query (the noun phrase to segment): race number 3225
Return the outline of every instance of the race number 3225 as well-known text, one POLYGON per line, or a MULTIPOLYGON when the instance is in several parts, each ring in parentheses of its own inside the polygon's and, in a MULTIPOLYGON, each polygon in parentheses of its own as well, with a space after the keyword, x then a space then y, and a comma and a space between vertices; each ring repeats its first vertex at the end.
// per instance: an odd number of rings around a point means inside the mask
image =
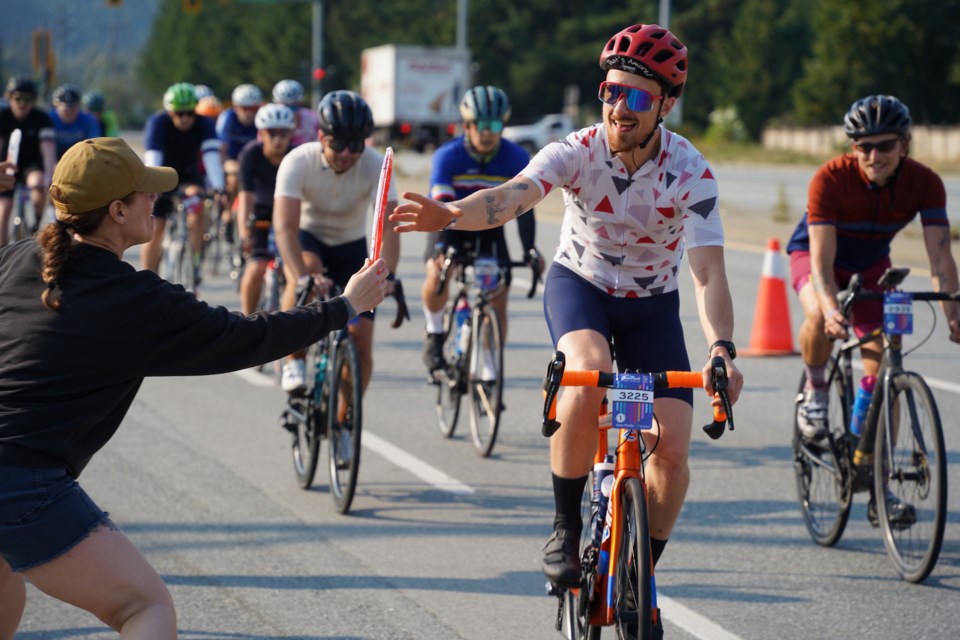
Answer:
POLYGON ((619 429, 640 430, 648 430, 652 428, 654 391, 652 375, 639 373, 617 374, 615 387, 611 390, 612 410, 612 426, 619 429))

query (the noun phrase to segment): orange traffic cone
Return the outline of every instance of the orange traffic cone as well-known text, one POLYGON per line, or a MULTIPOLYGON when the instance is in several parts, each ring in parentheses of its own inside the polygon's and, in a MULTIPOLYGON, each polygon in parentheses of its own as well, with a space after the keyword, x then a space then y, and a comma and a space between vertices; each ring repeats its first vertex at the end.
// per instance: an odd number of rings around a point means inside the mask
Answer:
POLYGON ((797 355, 793 343, 784 267, 778 239, 770 238, 765 254, 757 298, 750 344, 748 349, 739 351, 744 356, 774 356, 797 355))

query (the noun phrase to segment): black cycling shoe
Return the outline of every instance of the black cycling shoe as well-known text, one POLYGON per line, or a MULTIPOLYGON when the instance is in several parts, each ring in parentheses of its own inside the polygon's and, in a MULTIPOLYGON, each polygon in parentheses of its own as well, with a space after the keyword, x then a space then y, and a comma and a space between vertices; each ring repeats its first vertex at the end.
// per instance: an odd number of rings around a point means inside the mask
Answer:
POLYGON ((549 581, 562 587, 574 587, 579 586, 581 579, 581 568, 579 556, 580 536, 580 531, 558 528, 553 533, 544 547, 544 554, 542 562, 542 571, 549 581))
MULTIPOLYGON (((895 495, 888 493, 886 497, 886 507, 888 520, 894 530, 903 530, 908 528, 916 522, 916 513, 914 507, 907 503, 900 501, 895 495)), ((872 496, 867 507, 867 516, 869 521, 874 528, 879 527, 879 517, 877 511, 875 500, 872 496)))
POLYGON ((426 333, 422 356, 423 362, 429 372, 443 369, 445 364, 443 358, 443 346, 444 338, 443 334, 426 333))

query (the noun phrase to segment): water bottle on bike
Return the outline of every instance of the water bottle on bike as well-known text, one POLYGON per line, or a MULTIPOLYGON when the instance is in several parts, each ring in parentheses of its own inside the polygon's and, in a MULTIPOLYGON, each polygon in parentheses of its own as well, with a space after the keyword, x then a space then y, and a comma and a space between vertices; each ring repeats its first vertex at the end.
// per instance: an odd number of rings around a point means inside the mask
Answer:
POLYGON ((457 331, 456 350, 457 355, 461 355, 469 349, 471 327, 469 322, 470 312, 469 306, 465 298, 460 298, 455 308, 454 315, 456 330, 457 331))
POLYGON ((860 382, 859 387, 856 393, 851 415, 850 432, 859 438, 864 420, 865 420, 877 379, 876 375, 869 375, 863 377, 860 382))

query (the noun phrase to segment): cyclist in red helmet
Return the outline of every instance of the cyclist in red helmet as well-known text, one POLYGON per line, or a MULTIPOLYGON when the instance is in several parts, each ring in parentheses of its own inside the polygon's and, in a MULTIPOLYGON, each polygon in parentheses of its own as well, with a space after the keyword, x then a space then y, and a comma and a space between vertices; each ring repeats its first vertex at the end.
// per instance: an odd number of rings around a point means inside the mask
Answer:
MULTIPOLYGON (((440 202, 419 194, 403 193, 410 202, 397 207, 391 219, 401 224, 397 231, 478 230, 499 226, 530 209, 555 187, 562 190, 566 207, 559 246, 544 286, 544 304, 548 326, 555 346, 566 353, 568 368, 611 370, 610 339, 614 341, 618 368, 651 371, 689 368, 679 313, 678 269, 684 253, 689 260, 702 327, 709 349, 703 375, 712 396, 708 364, 713 356, 723 356, 730 376, 730 400, 736 402, 744 380, 734 364, 733 309, 725 269, 717 186, 710 165, 689 141, 662 126, 662 120, 673 109, 687 79, 687 50, 671 32, 656 25, 633 25, 614 35, 602 50, 599 64, 606 74, 597 96, 603 104, 603 121, 544 147, 518 176, 505 183, 452 202, 440 202)), ((571 388, 561 397, 558 412, 563 428, 551 439, 551 461, 556 509, 553 535, 546 545, 542 570, 551 581, 566 586, 579 584, 580 504, 596 444, 597 412, 603 389, 571 388)), ((672 389, 654 402, 659 440, 647 466, 654 559, 659 558, 682 507, 689 481, 687 462, 692 423, 692 391, 672 389)))

